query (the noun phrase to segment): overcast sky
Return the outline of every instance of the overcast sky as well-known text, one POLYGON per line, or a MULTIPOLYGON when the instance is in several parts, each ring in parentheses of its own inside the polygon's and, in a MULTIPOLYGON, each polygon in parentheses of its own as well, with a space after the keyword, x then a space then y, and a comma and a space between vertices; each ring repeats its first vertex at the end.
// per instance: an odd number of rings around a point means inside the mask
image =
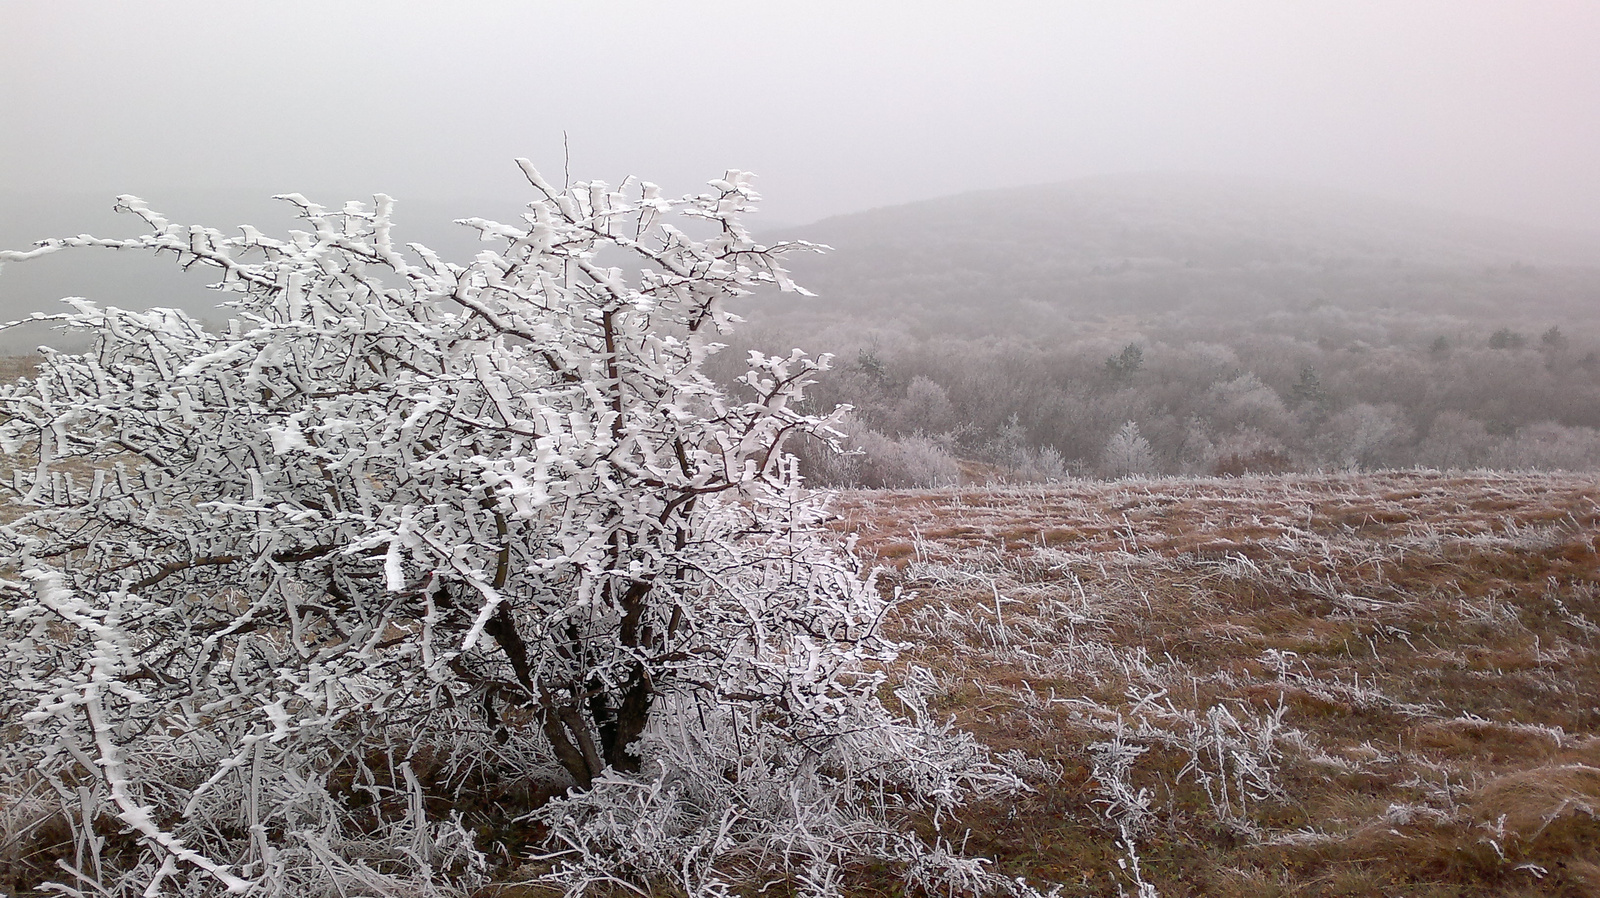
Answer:
POLYGON ((768 218, 791 222, 968 190, 1151 169, 1257 174, 1544 224, 1600 230, 1600 3, 1587 0, 1350 0, 1018 2, 472 2, 277 0, 261 3, 0 0, 0 189, 136 192, 158 202, 162 189, 203 186, 305 192, 326 203, 385 191, 405 200, 521 191, 515 155, 559 175, 568 133, 574 177, 615 181, 633 173, 685 193, 731 166, 758 172, 768 218))

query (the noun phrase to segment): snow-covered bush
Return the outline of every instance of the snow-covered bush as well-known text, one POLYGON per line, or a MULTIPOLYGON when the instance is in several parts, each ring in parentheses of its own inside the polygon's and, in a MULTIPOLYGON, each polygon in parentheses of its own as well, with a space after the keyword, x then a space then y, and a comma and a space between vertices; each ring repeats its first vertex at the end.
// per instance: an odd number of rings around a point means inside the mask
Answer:
POLYGON ((892 437, 870 427, 852 415, 846 415, 836 425, 842 436, 830 440, 808 437, 795 441, 795 453, 809 482, 830 487, 880 489, 928 488, 955 485, 961 481, 961 468, 947 441, 917 433, 892 437))
POLYGON ((535 198, 515 225, 469 218, 486 247, 464 266, 393 238, 389 198, 332 211, 290 194, 305 228, 276 240, 246 226, 238 236, 170 223, 133 196, 118 202, 150 229, 135 239, 63 238, 0 261, 86 246, 171 253, 180 265, 216 270, 233 320, 217 334, 177 310, 127 311, 80 302, 58 321, 94 341, 84 354, 46 353, 36 377, 0 391, 0 442, 19 459, 11 521, 1 527, 2 808, 57 808, 29 830, 58 836, 20 852, 58 860, 63 870, 35 872, 81 894, 429 894, 483 878, 487 835, 510 831, 534 804, 483 794, 490 782, 522 779, 524 794, 572 792, 540 813, 557 844, 552 875, 574 889, 603 877, 644 883, 696 867, 687 887, 714 892, 730 870, 795 867, 822 883, 853 853, 916 861, 915 840, 884 838, 897 806, 947 806, 971 789, 1007 783, 970 745, 885 710, 878 690, 895 647, 878 634, 887 604, 853 558, 824 538, 819 501, 803 493, 782 443, 796 432, 829 435, 833 418, 798 412, 806 386, 828 359, 751 353, 740 395, 725 395, 700 369, 734 319, 723 303, 766 284, 797 293, 779 262, 805 244, 760 245, 739 222, 756 198, 746 174, 730 173, 702 195, 668 200, 649 182, 551 184, 522 161, 535 198), (643 842, 669 837, 697 853, 668 857, 643 842), (619 263, 643 266, 630 282, 619 263))

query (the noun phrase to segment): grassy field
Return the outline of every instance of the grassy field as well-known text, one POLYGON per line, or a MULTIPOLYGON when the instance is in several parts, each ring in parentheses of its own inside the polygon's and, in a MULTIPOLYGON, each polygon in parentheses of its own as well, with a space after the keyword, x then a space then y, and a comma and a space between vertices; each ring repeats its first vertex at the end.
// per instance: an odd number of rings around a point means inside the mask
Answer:
POLYGON ((1064 895, 1141 894, 1141 881, 1164 895, 1600 895, 1600 478, 1581 475, 1399 473, 1172 480, 842 494, 837 525, 890 568, 884 583, 910 592, 893 623, 911 661, 937 671, 945 682, 940 710, 1018 764, 1035 791, 1020 800, 969 809, 967 850, 992 856, 1006 872, 1065 885, 1064 895))
MULTIPOLYGON (((906 593, 891 623, 909 664, 930 668, 943 684, 936 711, 978 736, 1027 779, 1031 793, 969 808, 942 832, 1010 874, 1063 885, 1062 895, 1349 896, 1600 895, 1600 478, 1593 474, 1391 473, 1154 480, 840 494, 835 526, 886 567, 881 584, 906 593)), ((897 894, 893 871, 859 871, 862 894, 897 894)), ((500 886, 484 894, 547 894, 500 886)))

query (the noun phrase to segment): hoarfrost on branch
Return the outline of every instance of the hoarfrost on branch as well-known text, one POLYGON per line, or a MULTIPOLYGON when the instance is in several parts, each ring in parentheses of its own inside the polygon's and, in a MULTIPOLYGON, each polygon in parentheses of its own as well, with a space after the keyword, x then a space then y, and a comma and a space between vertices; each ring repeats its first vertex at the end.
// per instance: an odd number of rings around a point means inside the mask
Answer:
POLYGON ((511 777, 575 787, 530 812, 549 829, 545 874, 568 888, 667 877, 690 893, 716 893, 732 856, 806 869, 805 882, 837 883, 836 865, 859 853, 905 860, 921 879, 941 852, 885 826, 887 809, 908 803, 939 810, 977 790, 1014 786, 967 738, 889 712, 878 698, 895 646, 878 632, 888 605, 854 557, 823 536, 821 500, 802 491, 783 440, 799 431, 832 438, 835 416, 807 413, 804 390, 829 359, 753 353, 735 396, 701 372, 735 318, 726 303, 767 284, 799 295, 780 262, 804 243, 757 244, 739 220, 757 198, 748 175, 732 171, 703 194, 670 200, 649 182, 551 184, 520 160, 535 195, 520 223, 467 219, 486 247, 464 266, 394 239, 390 198, 331 210, 287 194, 305 226, 282 239, 172 224, 132 196, 117 203, 149 228, 144 237, 52 239, 2 262, 83 246, 170 253, 180 265, 216 270, 232 320, 217 334, 177 310, 126 311, 78 300, 59 323, 93 338, 84 354, 46 352, 38 376, 0 391, 0 441, 20 464, 11 484, 14 518, 1 527, 3 627, 5 813, 64 816, 74 841, 59 854, 61 888, 80 894, 431 892, 482 880, 496 822, 481 783, 511 777))

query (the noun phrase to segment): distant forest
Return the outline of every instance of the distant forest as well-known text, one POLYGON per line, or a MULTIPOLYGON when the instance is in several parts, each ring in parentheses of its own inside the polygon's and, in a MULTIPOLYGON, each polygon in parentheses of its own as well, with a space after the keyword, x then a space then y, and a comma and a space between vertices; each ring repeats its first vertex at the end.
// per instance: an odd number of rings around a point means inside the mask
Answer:
POLYGON ((1214 180, 1128 178, 971 195, 837 218, 800 230, 799 237, 833 245, 834 251, 796 264, 796 276, 819 297, 749 306, 752 333, 722 357, 728 376, 746 349, 828 351, 836 365, 810 398, 818 407, 851 404, 848 442, 858 453, 841 459, 802 445, 801 458, 814 481, 840 485, 907 487, 975 479, 1044 480, 1070 477, 1340 470, 1388 467, 1600 469, 1600 241, 1432 213, 1339 195, 1214 180))
MULTIPOLYGON (((1344 194, 1241 179, 1132 175, 946 197, 783 229, 753 218, 747 224, 762 240, 804 239, 833 249, 793 261, 794 277, 817 296, 763 295, 735 309, 749 321, 711 368, 731 384, 748 350, 832 352, 835 365, 807 400, 817 409, 849 403, 848 456, 832 456, 813 444, 794 444, 813 483, 903 487, 973 480, 1029 481, 1072 477, 1364 469, 1383 467, 1600 469, 1600 238, 1475 219, 1344 194)), ((143 257, 78 252, 8 267, 0 283, 0 310, 15 318, 71 293, 125 306, 181 305, 215 322, 214 295, 143 257)), ((83 224, 70 216, 81 204, 0 196, 0 234, 6 245, 97 227, 123 234, 129 225, 114 217, 83 224)), ((477 251, 473 231, 435 227, 471 204, 400 203, 405 235, 456 257, 477 251)), ((211 207, 248 219, 256 208, 237 196, 176 197, 172 212, 203 220, 211 207)), ((37 327, 0 333, 7 354, 59 337, 37 327)), ((515 198, 501 197, 498 215, 518 215, 515 198)))

